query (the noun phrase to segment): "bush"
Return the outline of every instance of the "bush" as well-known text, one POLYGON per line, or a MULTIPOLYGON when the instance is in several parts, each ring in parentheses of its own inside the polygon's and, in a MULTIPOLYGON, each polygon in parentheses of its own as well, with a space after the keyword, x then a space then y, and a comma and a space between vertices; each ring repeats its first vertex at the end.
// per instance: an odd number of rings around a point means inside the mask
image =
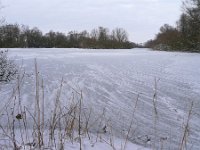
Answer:
POLYGON ((16 77, 18 71, 16 66, 13 61, 9 59, 7 55, 8 51, 6 50, 7 51, 0 50, 0 83, 6 83, 10 81, 16 77))
POLYGON ((153 49, 158 50, 165 50, 166 51, 171 50, 171 47, 165 44, 157 44, 157 45, 153 47, 153 49))

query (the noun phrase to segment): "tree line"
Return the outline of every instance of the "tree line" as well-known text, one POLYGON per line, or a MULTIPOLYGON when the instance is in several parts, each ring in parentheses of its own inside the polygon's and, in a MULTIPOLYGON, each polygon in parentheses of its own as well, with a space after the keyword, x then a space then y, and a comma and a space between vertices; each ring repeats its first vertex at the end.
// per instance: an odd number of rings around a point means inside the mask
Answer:
POLYGON ((174 50, 189 51, 200 52, 200 0, 187 0, 183 2, 182 9, 183 10, 181 15, 178 21, 177 20, 177 25, 174 27, 167 24, 163 25, 160 29, 160 32, 156 35, 155 39, 149 41, 145 43, 145 46, 151 48, 159 50, 174 50))
POLYGON ((70 31, 67 35, 63 33, 59 32, 49 31, 48 33, 44 34, 43 35, 42 31, 35 27, 34 28, 30 28, 27 26, 22 25, 20 26, 17 24, 8 24, 4 25, 0 25, 0 47, 3 48, 80 48, 109 49, 127 49, 136 47, 136 43, 129 42, 127 33, 123 28, 119 28, 113 29, 110 33, 108 28, 102 27, 98 27, 97 29, 93 29, 89 34, 89 32, 85 30, 81 32, 74 31, 70 31))

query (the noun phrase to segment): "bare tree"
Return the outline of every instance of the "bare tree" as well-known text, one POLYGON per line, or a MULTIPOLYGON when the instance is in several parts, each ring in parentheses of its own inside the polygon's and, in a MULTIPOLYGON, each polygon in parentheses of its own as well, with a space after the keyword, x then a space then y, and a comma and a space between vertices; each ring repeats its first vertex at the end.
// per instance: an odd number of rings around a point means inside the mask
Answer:
MULTIPOLYGON (((4 17, 1 16, 0 19, 0 25, 2 25, 5 21, 4 17)), ((1 0, 0 3, 0 14, 1 12, 1 11, 3 7, 1 3, 1 0)))
POLYGON ((184 37, 186 40, 189 47, 195 49, 200 49, 200 0, 185 0, 185 2, 183 4, 183 10, 184 16, 182 15, 180 19, 181 26, 184 27, 183 33, 184 37))
POLYGON ((108 36, 109 30, 108 28, 100 27, 98 28, 99 32, 98 30, 99 34, 98 40, 101 41, 105 41, 109 39, 109 34, 108 36))
POLYGON ((93 39, 98 40, 99 34, 98 30, 97 29, 93 29, 90 34, 90 37, 93 39))
POLYGON ((120 28, 117 28, 112 31, 112 36, 113 40, 115 40, 121 43, 122 42, 127 42, 128 40, 128 35, 126 31, 124 29, 120 28))

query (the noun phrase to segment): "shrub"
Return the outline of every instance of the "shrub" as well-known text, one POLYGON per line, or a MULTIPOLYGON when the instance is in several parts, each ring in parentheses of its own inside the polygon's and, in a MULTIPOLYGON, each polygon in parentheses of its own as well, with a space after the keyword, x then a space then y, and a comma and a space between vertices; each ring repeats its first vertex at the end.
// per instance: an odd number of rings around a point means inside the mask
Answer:
POLYGON ((0 50, 0 83, 7 83, 16 77, 18 71, 16 66, 13 61, 9 59, 7 55, 8 51, 6 50, 7 51, 0 50))

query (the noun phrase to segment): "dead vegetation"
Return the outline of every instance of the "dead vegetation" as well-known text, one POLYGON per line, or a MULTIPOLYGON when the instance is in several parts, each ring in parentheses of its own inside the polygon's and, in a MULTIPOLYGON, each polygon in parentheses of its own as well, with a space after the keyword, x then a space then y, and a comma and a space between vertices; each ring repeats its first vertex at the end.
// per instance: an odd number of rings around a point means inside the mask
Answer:
MULTIPOLYGON (((25 149, 55 149, 64 150, 66 142, 75 143, 79 143, 80 150, 83 150, 82 139, 85 138, 91 139, 91 134, 90 129, 94 127, 97 129, 94 145, 98 141, 102 141, 109 145, 111 149, 115 150, 114 138, 115 136, 113 127, 109 120, 106 119, 105 110, 96 117, 92 116, 93 110, 84 106, 83 92, 76 90, 72 87, 73 91, 70 103, 63 104, 61 101, 61 96, 65 82, 64 79, 61 79, 54 103, 54 107, 52 108, 51 114, 48 114, 48 118, 46 118, 45 109, 46 108, 45 103, 44 82, 39 73, 36 59, 35 61, 35 90, 34 111, 32 111, 21 103, 21 87, 24 76, 18 76, 18 81, 16 86, 13 90, 13 94, 12 95, 1 112, 0 117, 4 116, 4 125, 0 124, 0 146, 4 149, 12 149, 16 150, 25 149), (32 127, 30 127, 30 120, 33 122, 32 127), (75 93, 77 95, 75 100, 75 93)), ((129 140, 134 134, 137 129, 134 125, 138 123, 135 116, 140 98, 139 93, 133 106, 131 106, 133 111, 130 119, 130 123, 128 126, 128 130, 121 133, 124 138, 124 143, 121 143, 121 150, 125 150, 129 140)), ((184 128, 182 137, 180 137, 180 150, 184 150, 187 149, 187 144, 189 137, 189 126, 193 108, 193 102, 192 102, 184 128)), ((153 112, 154 136, 158 136, 156 125, 159 113, 157 103, 157 81, 155 78, 155 92, 152 99, 153 112)), ((157 141, 153 141, 148 135, 145 135, 144 143, 151 143, 146 145, 152 149, 158 149, 162 150, 164 145, 169 138, 160 138, 160 145, 159 149, 157 141)))

